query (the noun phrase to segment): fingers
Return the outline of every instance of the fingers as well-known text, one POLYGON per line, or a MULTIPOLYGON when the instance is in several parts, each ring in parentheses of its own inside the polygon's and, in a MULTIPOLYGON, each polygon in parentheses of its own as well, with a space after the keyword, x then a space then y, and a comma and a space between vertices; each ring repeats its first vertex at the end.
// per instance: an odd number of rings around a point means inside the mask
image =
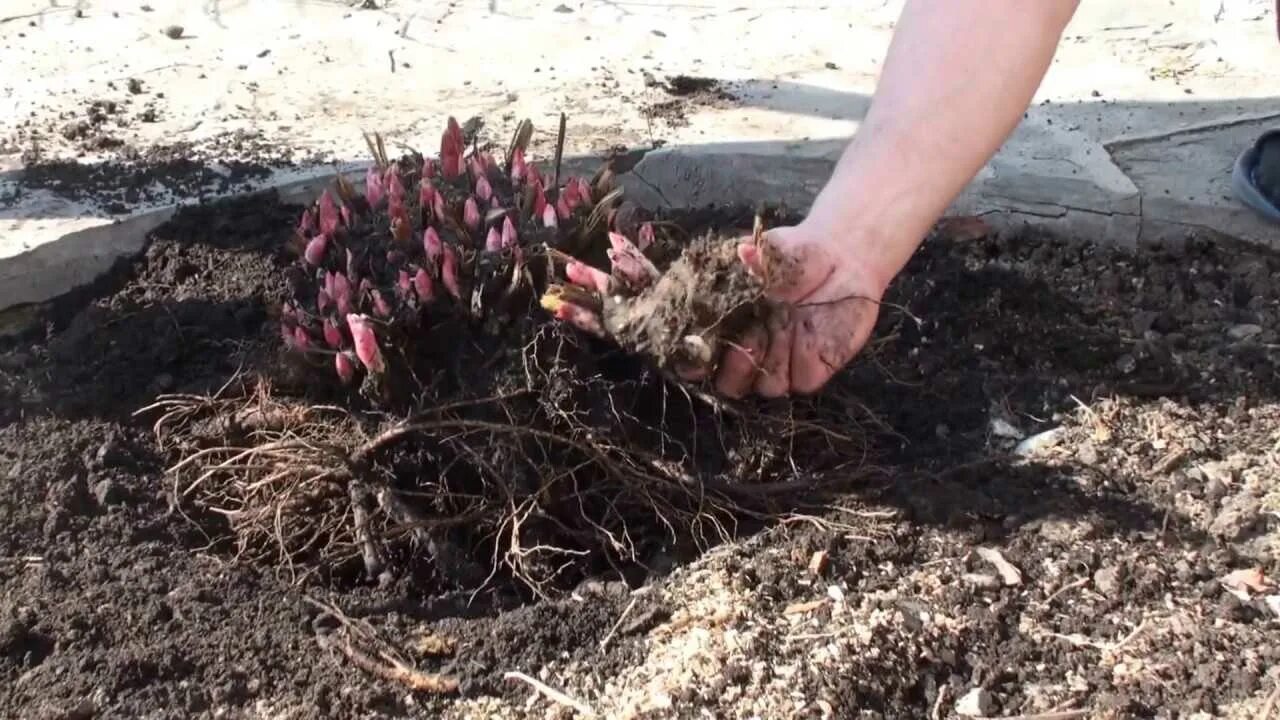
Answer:
POLYGON ((817 392, 862 349, 875 323, 878 308, 875 304, 861 300, 853 300, 854 306, 840 309, 842 304, 805 308, 799 313, 791 353, 790 382, 792 391, 799 394, 812 394, 817 392))
POLYGON ((768 319, 768 349, 763 359, 754 387, 756 394, 766 398, 774 398, 786 395, 791 388, 791 368, 792 346, 794 342, 794 326, 790 319, 790 314, 779 311, 768 319))
POLYGON ((558 320, 567 322, 584 331, 597 337, 605 337, 605 331, 600 319, 594 312, 568 302, 564 302, 557 307, 553 314, 558 320))
POLYGON ((720 369, 716 376, 715 382, 717 392, 731 398, 741 398, 753 388, 761 361, 765 354, 768 338, 766 329, 757 325, 746 331, 738 343, 727 348, 724 354, 720 369))
POLYGON ((786 243, 787 234, 795 228, 779 228, 765 233, 760 244, 750 241, 739 243, 738 255, 748 272, 765 283, 767 293, 776 300, 788 303, 801 303, 826 283, 835 270, 833 260, 825 255, 824 246, 806 243, 786 243))

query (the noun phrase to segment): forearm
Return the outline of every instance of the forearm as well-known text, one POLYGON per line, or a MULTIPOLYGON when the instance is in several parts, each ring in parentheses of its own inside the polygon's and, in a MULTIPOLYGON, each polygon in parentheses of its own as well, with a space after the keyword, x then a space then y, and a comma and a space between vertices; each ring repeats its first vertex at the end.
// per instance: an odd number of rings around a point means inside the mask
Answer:
POLYGON ((869 113, 810 212, 808 220, 835 236, 857 244, 857 254, 878 266, 874 270, 886 285, 901 269, 930 228, 1016 127, 1048 68, 1062 33, 1079 0, 907 0, 893 39, 869 113))

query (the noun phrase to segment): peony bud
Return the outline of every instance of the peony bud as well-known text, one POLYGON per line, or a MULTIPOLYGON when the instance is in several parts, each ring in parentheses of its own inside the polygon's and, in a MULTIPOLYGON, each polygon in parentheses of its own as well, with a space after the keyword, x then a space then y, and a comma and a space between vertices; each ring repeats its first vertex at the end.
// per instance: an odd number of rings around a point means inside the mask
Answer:
POLYGON ((337 309, 340 314, 345 315, 352 311, 352 291, 350 283, 347 277, 339 273, 333 273, 333 300, 337 309))
POLYGON ((336 350, 341 349, 343 338, 340 331, 331 319, 325 318, 323 325, 323 334, 325 341, 329 347, 336 350))
POLYGON ((535 185, 533 195, 533 213, 534 217, 542 217, 545 209, 548 203, 545 192, 541 185, 535 185))
POLYGON ((439 221, 443 219, 446 215, 446 209, 443 194, 437 191, 434 195, 432 207, 435 218, 439 221))
POLYGON ((496 227, 490 226, 485 242, 485 248, 486 252, 500 252, 502 247, 502 239, 496 227))
POLYGON ((547 204, 544 208, 541 217, 545 228, 554 228, 558 227, 557 212, 554 206, 547 204))
POLYGON ((452 180, 460 176, 463 170, 463 164, 464 140, 461 128, 454 117, 449 117, 447 123, 447 127, 442 136, 440 157, 442 174, 446 180, 452 180))
POLYGON ((338 210, 334 203, 333 199, 327 188, 322 193, 319 202, 318 222, 320 232, 326 235, 332 235, 336 230, 339 224, 339 217, 338 210))
POLYGON ((327 291, 322 289, 317 293, 317 309, 319 313, 323 314, 328 307, 332 304, 332 297, 327 291))
POLYGON ((419 206, 424 211, 430 210, 436 193, 434 186, 429 180, 423 179, 419 187, 419 206))
POLYGON ((391 307, 386 301, 381 292, 374 288, 371 292, 374 310, 375 314, 384 319, 391 317, 392 313, 391 307))
POLYGON ((440 266, 443 250, 443 244, 439 235, 433 227, 429 227, 424 231, 423 242, 425 255, 435 268, 440 266))
POLYGON ((356 369, 353 358, 349 352, 340 352, 335 355, 335 368, 341 382, 345 385, 350 384, 354 379, 356 369))
POLYGON ((629 239, 617 233, 609 232, 609 238, 612 248, 606 252, 612 266, 614 276, 620 279, 633 290, 640 290, 652 284, 660 276, 657 269, 629 239))
POLYGON ((365 181, 366 181, 365 194, 366 199, 372 209, 377 210, 381 204, 382 200, 385 199, 386 193, 382 177, 374 165, 367 169, 365 181))
POLYGON ((423 165, 422 174, 424 179, 432 179, 438 174, 439 170, 438 166, 435 160, 431 159, 426 159, 423 165))
POLYGON ((482 221, 478 205, 474 197, 468 197, 464 206, 464 223, 469 230, 474 231, 478 230, 482 221))
POLYGON ((493 197, 493 190, 488 180, 483 175, 476 181, 475 191, 480 200, 487 202, 493 197))
POLYGON ((467 161, 468 169, 474 180, 478 180, 486 175, 486 168, 483 160, 478 154, 473 154, 467 161))
POLYGON ((302 326, 296 326, 294 329, 294 342, 297 347, 302 350, 306 350, 310 348, 310 339, 308 334, 302 326))
POLYGON ((542 177, 536 165, 530 163, 526 165, 527 182, 536 183, 540 185, 545 185, 542 177))
POLYGON ((327 234, 319 234, 310 240, 305 247, 304 256, 306 262, 312 266, 317 267, 322 266, 327 248, 328 238, 327 234))
POLYGON ((402 294, 406 294, 412 290, 412 281, 411 277, 407 271, 402 269, 398 272, 397 281, 397 288, 402 294))
POLYGON ((556 212, 561 220, 568 220, 571 216, 572 210, 568 202, 568 197, 566 194, 562 193, 556 203, 555 208, 556 212))
POLYGON ((455 300, 461 300, 462 298, 458 274, 458 259, 455 250, 452 245, 444 246, 442 269, 442 279, 447 291, 453 296, 455 300))
POLYGON ((652 223, 647 222, 642 224, 639 230, 638 235, 637 245, 641 251, 646 250, 656 242, 656 235, 652 223))
POLYGON ((419 299, 424 303, 431 301, 434 297, 434 292, 433 283, 430 276, 424 268, 420 268, 413 278, 413 283, 415 291, 419 299))
POLYGON ((527 176, 527 166, 523 149, 517 147, 514 152, 511 159, 511 173, 510 175, 513 185, 519 185, 527 176))
POLYGON ((386 170, 386 190, 389 202, 394 202, 399 204, 403 204, 406 198, 406 191, 398 169, 393 165, 386 170))
POLYGON ((351 333, 357 357, 368 370, 373 373, 382 373, 385 369, 385 364, 378 343, 377 337, 370 319, 363 315, 351 313, 346 316, 348 327, 351 333))
POLYGON ((501 239, 501 244, 504 249, 517 246, 517 234, 516 229, 509 215, 504 220, 501 239))
POLYGON ((343 226, 350 227, 352 224, 350 209, 347 205, 340 205, 339 209, 340 213, 341 223, 343 226))

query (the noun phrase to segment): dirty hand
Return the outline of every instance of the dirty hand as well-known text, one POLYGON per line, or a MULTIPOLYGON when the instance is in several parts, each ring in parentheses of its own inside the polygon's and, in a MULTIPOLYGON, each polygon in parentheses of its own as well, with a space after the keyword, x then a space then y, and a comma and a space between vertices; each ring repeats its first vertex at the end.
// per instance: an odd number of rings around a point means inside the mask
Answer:
POLYGON ((717 392, 736 399, 752 392, 765 397, 816 393, 864 347, 877 320, 880 300, 887 285, 856 252, 857 244, 806 221, 794 226, 776 228, 765 233, 759 246, 747 240, 739 246, 739 256, 749 271, 764 282, 766 295, 783 304, 784 311, 764 324, 751 327, 726 352, 714 378, 717 392))

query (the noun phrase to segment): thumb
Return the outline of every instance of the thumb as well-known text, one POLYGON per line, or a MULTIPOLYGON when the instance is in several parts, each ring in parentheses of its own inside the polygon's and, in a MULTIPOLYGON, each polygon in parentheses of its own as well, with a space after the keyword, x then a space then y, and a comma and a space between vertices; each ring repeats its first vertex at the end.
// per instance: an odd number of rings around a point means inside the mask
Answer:
POLYGON ((765 292, 777 301, 789 303, 800 303, 827 281, 832 272, 831 261, 810 244, 787 242, 784 227, 764 235, 760 243, 745 241, 738 245, 738 256, 750 274, 765 283, 765 292), (774 237, 772 233, 778 233, 781 237, 774 237))

